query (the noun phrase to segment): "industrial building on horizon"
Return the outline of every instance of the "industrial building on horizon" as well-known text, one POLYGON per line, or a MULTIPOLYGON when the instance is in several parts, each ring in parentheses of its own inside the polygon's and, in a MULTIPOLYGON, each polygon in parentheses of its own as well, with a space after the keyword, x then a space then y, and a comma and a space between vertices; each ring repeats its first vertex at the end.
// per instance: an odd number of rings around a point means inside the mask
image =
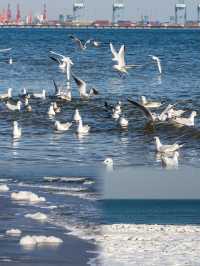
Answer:
POLYGON ((72 14, 60 14, 57 20, 52 20, 48 19, 47 8, 46 2, 43 6, 40 14, 34 15, 31 9, 28 15, 22 16, 19 3, 17 5, 15 13, 11 10, 11 6, 12 5, 8 4, 7 9, 3 9, 0 13, 0 26, 47 26, 78 27, 129 27, 127 28, 136 27, 200 27, 200 3, 197 4, 197 19, 194 21, 187 21, 187 6, 184 0, 180 1, 174 5, 174 15, 170 16, 170 20, 165 22, 153 21, 151 20, 148 15, 142 15, 140 21, 132 21, 124 19, 124 13, 125 5, 124 0, 113 0, 112 5, 112 21, 98 19, 94 21, 89 21, 85 20, 86 0, 74 0, 72 8, 72 14))

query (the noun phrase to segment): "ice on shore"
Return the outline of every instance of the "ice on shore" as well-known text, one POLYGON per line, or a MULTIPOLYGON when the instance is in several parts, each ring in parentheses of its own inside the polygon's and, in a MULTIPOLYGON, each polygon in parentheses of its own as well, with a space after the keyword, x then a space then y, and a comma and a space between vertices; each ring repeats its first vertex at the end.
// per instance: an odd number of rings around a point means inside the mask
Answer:
POLYGON ((47 220, 47 215, 43 213, 39 212, 32 214, 26 214, 25 216, 26 218, 30 218, 34 220, 42 221, 47 220))
POLYGON ((33 235, 33 236, 28 235, 21 238, 19 244, 23 246, 27 246, 50 245, 58 245, 63 243, 63 240, 54 236, 37 236, 33 235))
POLYGON ((6 235, 14 236, 18 236, 21 235, 22 231, 21 233, 21 230, 17 229, 10 229, 6 231, 6 235))
POLYGON ((5 184, 1 185, 0 186, 0 192, 5 192, 9 191, 9 187, 5 184))
POLYGON ((96 236, 96 242, 99 246, 100 250, 100 254, 98 260, 101 265, 128 265, 135 266, 141 265, 145 266, 148 265, 154 266, 161 265, 165 266, 178 265, 199 265, 200 231, 200 226, 184 225, 179 226, 177 225, 145 225, 123 224, 115 224, 111 225, 103 225, 101 228, 101 233, 96 236))
POLYGON ((13 192, 11 195, 11 199, 18 201, 25 201, 33 203, 44 202, 47 200, 43 197, 39 197, 37 194, 27 191, 21 191, 19 192, 13 192))

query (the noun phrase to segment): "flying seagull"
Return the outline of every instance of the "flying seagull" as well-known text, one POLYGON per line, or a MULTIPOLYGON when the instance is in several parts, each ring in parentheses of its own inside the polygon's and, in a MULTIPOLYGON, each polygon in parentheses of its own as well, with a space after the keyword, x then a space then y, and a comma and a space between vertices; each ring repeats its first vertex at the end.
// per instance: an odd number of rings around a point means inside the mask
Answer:
POLYGON ((88 40, 83 44, 83 43, 80 39, 73 35, 69 35, 69 36, 78 46, 81 50, 86 50, 87 49, 87 45, 91 43, 91 40, 90 39, 88 40))
POLYGON ((86 82, 82 80, 73 74, 72 75, 72 76, 77 85, 79 90, 79 94, 82 100, 83 99, 88 99, 93 96, 96 95, 100 94, 99 93, 95 88, 91 88, 88 93, 87 89, 87 85, 86 82))
POLYGON ((162 74, 162 70, 160 58, 156 56, 152 55, 148 55, 152 58, 152 60, 156 62, 158 69, 159 73, 162 74))

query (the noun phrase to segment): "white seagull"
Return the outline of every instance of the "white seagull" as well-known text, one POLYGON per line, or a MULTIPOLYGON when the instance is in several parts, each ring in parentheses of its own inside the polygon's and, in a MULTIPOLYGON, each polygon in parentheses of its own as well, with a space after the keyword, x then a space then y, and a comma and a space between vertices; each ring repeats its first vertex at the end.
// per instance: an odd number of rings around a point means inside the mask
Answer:
POLYGON ((87 90, 87 86, 86 82, 80 79, 73 74, 72 75, 72 76, 76 83, 78 87, 80 98, 84 100, 88 100, 91 97, 99 94, 99 93, 95 88, 91 88, 88 92, 87 90))
POLYGON ((193 111, 188 118, 182 117, 176 117, 172 119, 172 122, 176 122, 174 123, 184 126, 193 127, 195 124, 194 118, 197 116, 197 112, 195 111, 193 111))
POLYGON ((118 64, 113 66, 113 68, 121 73, 128 73, 127 70, 128 69, 138 66, 136 65, 126 65, 125 60, 125 47, 126 46, 122 45, 118 53, 116 51, 113 45, 112 44, 111 42, 110 45, 111 51, 113 55, 113 59, 111 60, 119 62, 118 63, 118 64))
POLYGON ((0 49, 0 52, 7 52, 11 50, 13 48, 8 48, 4 49, 0 49))
POLYGON ((82 119, 78 109, 76 109, 73 116, 73 120, 77 123, 78 122, 82 119))
POLYGON ((18 102, 11 100, 9 100, 5 103, 7 107, 10 111, 20 111, 21 110, 22 102, 20 101, 16 101, 18 102))
POLYGON ((0 99, 3 100, 7 98, 11 98, 12 96, 12 88, 9 88, 7 92, 2 94, 0 94, 0 99))
POLYGON ((166 154, 173 153, 178 150, 182 147, 184 146, 177 143, 175 143, 171 145, 163 145, 160 141, 159 137, 154 137, 156 149, 157 152, 166 154))
POLYGON ((78 134, 87 134, 90 130, 90 126, 86 125, 83 125, 82 120, 81 118, 78 122, 78 126, 76 132, 78 134))
POLYGON ((72 125, 73 124, 68 122, 66 123, 62 123, 58 121, 55 121, 55 124, 54 124, 57 131, 65 131, 69 130, 69 129, 72 125))
POLYGON ((87 49, 87 45, 91 43, 91 40, 90 39, 88 40, 83 44, 81 40, 75 36, 73 35, 69 35, 70 38, 77 44, 81 51, 82 50, 86 50, 87 49))
POLYGON ((148 55, 152 58, 152 60, 156 62, 158 69, 159 73, 162 74, 162 70, 160 58, 156 56, 152 55, 148 55))
POLYGON ((53 57, 49 57, 53 60, 59 63, 59 67, 64 70, 66 69, 67 75, 67 80, 70 81, 71 71, 71 66, 74 65, 74 64, 70 58, 71 57, 67 57, 61 54, 57 53, 53 51, 50 51, 50 53, 58 56, 62 58, 60 59, 59 59, 53 57))
POLYGON ((51 117, 56 115, 55 111, 54 110, 54 103, 51 103, 51 104, 48 111, 48 115, 51 117))
POLYGON ((61 91, 61 90, 57 85, 55 81, 53 80, 55 91, 55 96, 60 99, 67 101, 71 101, 72 99, 71 89, 70 86, 67 86, 67 87, 66 91, 61 91))
POLYGON ((20 138, 22 134, 22 130, 21 129, 18 125, 18 123, 19 122, 15 121, 13 123, 13 138, 16 139, 20 138))

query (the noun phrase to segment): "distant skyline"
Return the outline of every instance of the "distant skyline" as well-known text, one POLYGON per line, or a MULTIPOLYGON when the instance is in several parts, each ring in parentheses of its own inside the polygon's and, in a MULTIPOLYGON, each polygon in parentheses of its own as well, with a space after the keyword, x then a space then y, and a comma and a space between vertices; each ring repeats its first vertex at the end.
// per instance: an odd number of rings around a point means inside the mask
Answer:
MULTIPOLYGON (((147 15, 153 20, 168 21, 170 16, 174 16, 174 5, 180 1, 168 0, 163 1, 159 0, 124 0, 125 6, 124 14, 123 19, 133 20, 133 21, 141 19, 141 15, 147 15)), ((72 8, 73 0, 61 0, 57 1, 53 0, 9 0, 0 0, 0 9, 6 8, 9 2, 11 5, 13 16, 15 16, 17 3, 21 4, 20 5, 21 11, 21 15, 24 16, 30 13, 31 9, 34 14, 40 14, 42 10, 44 2, 46 2, 48 10, 48 19, 57 19, 60 14, 72 14, 72 8)), ((103 19, 107 19, 111 20, 112 12, 112 0, 85 0, 86 7, 85 12, 85 20, 103 19)), ((197 4, 200 3, 200 0, 184 0, 188 7, 187 11, 189 20, 191 19, 195 20, 197 17, 197 4)))

